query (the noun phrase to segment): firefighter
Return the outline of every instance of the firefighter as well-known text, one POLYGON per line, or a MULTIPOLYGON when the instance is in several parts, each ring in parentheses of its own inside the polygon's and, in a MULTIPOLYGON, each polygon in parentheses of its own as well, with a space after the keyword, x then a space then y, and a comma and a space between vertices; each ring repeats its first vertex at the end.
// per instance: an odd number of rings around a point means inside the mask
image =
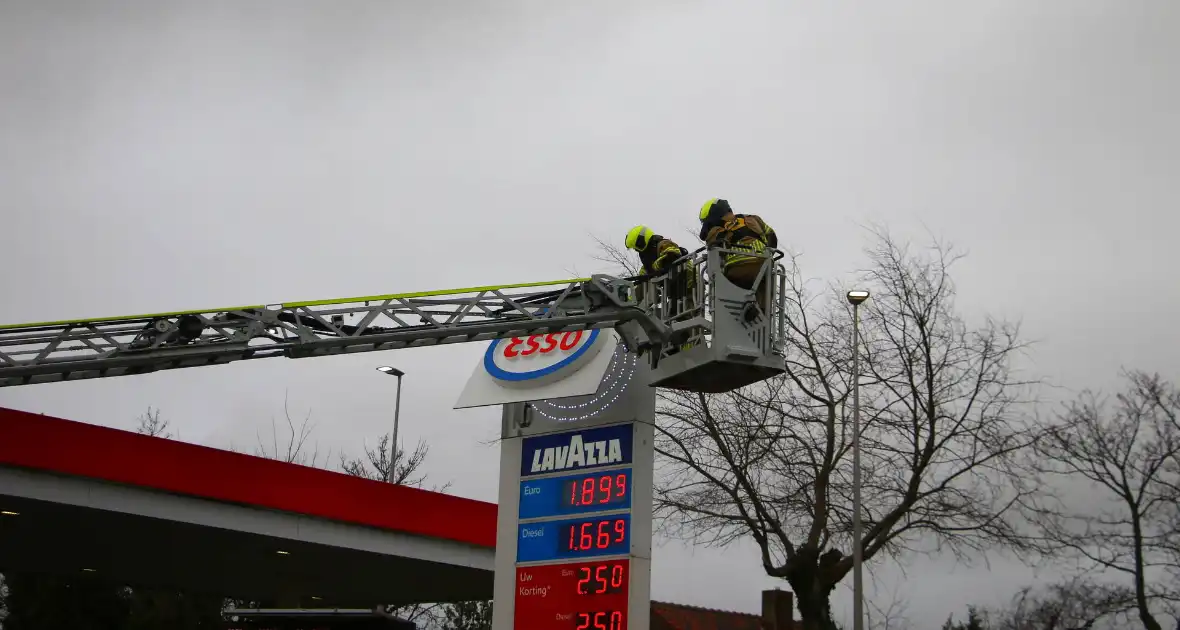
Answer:
POLYGON ((669 271, 669 265, 677 259, 688 255, 688 251, 669 239, 653 233, 651 229, 642 224, 631 229, 627 234, 625 242, 627 248, 638 252, 644 275, 659 276, 669 271))
MULTIPOLYGON (((757 303, 763 313, 768 315, 766 289, 772 270, 768 265, 756 288, 754 284, 767 259, 763 256, 744 255, 742 251, 762 255, 767 247, 777 248, 777 236, 771 227, 756 215, 735 214, 726 199, 714 198, 704 203, 699 214, 701 225, 700 237, 709 248, 722 248, 735 251, 723 254, 723 275, 734 284, 745 289, 754 290, 757 303)), ((747 312, 747 318, 752 317, 752 313, 747 312)))
MULTIPOLYGON (((643 274, 653 278, 667 275, 667 296, 672 312, 667 315, 673 317, 687 316, 694 304, 693 293, 695 286, 695 278, 694 267, 690 261, 685 261, 679 265, 673 266, 674 262, 683 257, 687 257, 690 252, 678 245, 670 239, 656 234, 648 226, 639 225, 631 229, 627 234, 625 241, 626 247, 637 252, 641 262, 643 274)), ((688 333, 677 335, 672 341, 672 348, 669 354, 674 354, 677 350, 692 347, 688 340, 688 333)))

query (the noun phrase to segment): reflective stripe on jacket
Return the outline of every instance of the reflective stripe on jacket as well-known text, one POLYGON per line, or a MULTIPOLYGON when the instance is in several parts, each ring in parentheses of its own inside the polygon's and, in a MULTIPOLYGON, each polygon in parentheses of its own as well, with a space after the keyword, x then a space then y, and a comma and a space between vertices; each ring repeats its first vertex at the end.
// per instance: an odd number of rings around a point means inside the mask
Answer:
POLYGON ((644 273, 651 275, 659 275, 669 271, 668 266, 674 261, 682 256, 687 255, 688 252, 669 239, 655 235, 645 249, 639 253, 644 273))

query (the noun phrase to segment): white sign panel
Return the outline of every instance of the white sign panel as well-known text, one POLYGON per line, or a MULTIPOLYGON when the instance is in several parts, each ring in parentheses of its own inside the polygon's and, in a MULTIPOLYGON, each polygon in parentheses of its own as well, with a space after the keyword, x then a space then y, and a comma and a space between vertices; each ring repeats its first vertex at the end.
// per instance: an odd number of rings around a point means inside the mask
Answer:
POLYGON ((610 363, 613 349, 619 343, 613 330, 595 329, 560 333, 543 334, 492 341, 471 376, 453 408, 464 408, 590 395, 597 390, 610 363))

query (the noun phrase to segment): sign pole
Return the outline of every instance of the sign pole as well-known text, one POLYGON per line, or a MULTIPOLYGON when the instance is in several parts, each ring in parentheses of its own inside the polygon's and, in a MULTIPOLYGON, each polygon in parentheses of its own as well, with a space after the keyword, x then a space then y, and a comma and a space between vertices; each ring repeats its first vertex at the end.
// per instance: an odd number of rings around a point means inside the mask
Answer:
POLYGON ((594 400, 611 399, 590 413, 578 412, 590 403, 580 398, 503 405, 498 521, 492 630, 649 630, 653 479, 655 390, 647 386, 646 369, 620 349, 594 400), (566 417, 555 416, 553 409, 565 410, 566 417))
POLYGON ((502 438, 500 446, 500 469, 497 531, 494 573, 492 630, 512 630, 516 589, 515 561, 517 552, 519 496, 519 477, 522 443, 520 436, 513 437, 523 418, 525 410, 523 404, 505 404, 502 409, 502 438))

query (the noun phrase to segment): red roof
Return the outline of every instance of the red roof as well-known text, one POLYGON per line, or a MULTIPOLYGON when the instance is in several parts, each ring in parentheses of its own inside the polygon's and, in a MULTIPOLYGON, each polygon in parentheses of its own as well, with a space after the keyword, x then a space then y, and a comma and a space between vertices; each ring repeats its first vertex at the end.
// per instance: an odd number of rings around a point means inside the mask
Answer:
POLYGON ((0 407, 0 464, 114 482, 174 493, 279 510, 418 535, 451 540, 487 548, 496 546, 497 504, 350 476, 345 474, 124 431, 0 407))
POLYGON ((762 630, 762 617, 759 615, 718 610, 684 605, 652 601, 651 630, 762 630))

